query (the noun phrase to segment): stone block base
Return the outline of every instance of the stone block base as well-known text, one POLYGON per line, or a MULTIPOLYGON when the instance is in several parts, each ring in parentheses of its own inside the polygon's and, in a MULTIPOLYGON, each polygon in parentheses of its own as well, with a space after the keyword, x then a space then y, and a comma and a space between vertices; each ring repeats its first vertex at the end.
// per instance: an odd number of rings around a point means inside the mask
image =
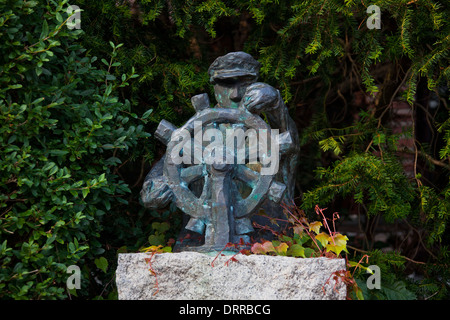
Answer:
POLYGON ((152 255, 145 253, 127 253, 119 254, 116 275, 116 282, 120 300, 219 300, 317 300, 346 299, 346 286, 340 281, 336 284, 331 274, 336 271, 346 269, 345 260, 341 259, 315 258, 298 258, 278 256, 251 255, 247 256, 239 254, 235 256, 236 261, 230 261, 231 255, 219 256, 214 262, 214 266, 211 265, 216 256, 195 252, 182 252, 178 253, 165 253, 153 255, 150 262, 156 276, 149 270, 148 258, 152 255))

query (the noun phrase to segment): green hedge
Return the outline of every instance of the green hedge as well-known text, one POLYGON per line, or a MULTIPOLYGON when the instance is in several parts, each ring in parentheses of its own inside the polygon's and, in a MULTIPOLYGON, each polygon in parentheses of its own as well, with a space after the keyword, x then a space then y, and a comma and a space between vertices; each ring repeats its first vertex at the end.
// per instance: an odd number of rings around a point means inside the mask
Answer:
POLYGON ((128 204, 124 196, 130 192, 129 186, 113 171, 122 163, 121 157, 150 136, 144 129, 145 120, 132 113, 129 100, 121 101, 117 95, 117 89, 128 85, 129 80, 138 76, 133 73, 123 75, 118 79, 110 73, 121 64, 114 59, 121 46, 110 43, 110 61, 86 55, 86 50, 76 43, 83 31, 67 27, 67 1, 14 1, 0 1, 0 124, 0 298, 29 299, 50 299, 67 297, 66 283, 68 266, 77 265, 82 269, 81 294, 86 294, 92 269, 100 266, 105 249, 99 240, 103 221, 111 217, 111 208, 128 204))

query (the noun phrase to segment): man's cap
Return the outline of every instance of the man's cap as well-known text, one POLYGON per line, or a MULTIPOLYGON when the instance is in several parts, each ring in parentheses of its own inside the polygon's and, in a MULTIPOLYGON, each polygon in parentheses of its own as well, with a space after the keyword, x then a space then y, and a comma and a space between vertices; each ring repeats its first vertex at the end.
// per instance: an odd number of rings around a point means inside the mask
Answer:
POLYGON ((258 77, 261 64, 250 55, 244 52, 238 51, 240 52, 232 52, 218 58, 213 62, 209 68, 208 72, 210 77, 210 81, 213 82, 217 79, 224 79, 233 77, 248 76, 258 77))

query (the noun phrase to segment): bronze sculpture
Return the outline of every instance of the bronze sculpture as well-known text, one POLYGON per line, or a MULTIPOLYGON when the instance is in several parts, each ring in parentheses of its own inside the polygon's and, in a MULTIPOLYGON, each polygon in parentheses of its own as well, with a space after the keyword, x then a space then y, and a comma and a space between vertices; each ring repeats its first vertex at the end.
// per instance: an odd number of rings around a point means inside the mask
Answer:
POLYGON ((168 147, 166 153, 147 175, 141 193, 141 198, 145 206, 151 208, 161 208, 173 201, 190 218, 185 228, 199 234, 204 235, 204 244, 197 246, 181 245, 179 250, 206 251, 222 250, 229 243, 248 243, 254 230, 252 224, 255 219, 254 213, 262 207, 270 217, 281 217, 282 210, 278 202, 283 201, 291 202, 294 194, 295 178, 299 149, 297 128, 291 118, 278 90, 265 83, 257 82, 260 65, 252 56, 243 52, 233 52, 216 59, 209 68, 210 81, 214 86, 216 106, 212 109, 207 94, 203 94, 192 97, 191 101, 197 113, 179 129, 165 120, 161 121, 154 135, 168 147), (263 112, 266 117, 268 124, 260 116, 263 112), (227 143, 224 149, 222 135, 227 143), (270 145, 270 151, 265 148, 270 145))

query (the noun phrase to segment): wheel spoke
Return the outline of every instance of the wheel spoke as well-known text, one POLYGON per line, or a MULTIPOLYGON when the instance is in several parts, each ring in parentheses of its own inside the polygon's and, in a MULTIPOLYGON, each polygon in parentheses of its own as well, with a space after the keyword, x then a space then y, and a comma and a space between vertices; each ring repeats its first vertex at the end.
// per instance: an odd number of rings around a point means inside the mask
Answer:
POLYGON ((237 168, 237 172, 235 176, 235 178, 246 183, 251 187, 254 187, 256 184, 260 175, 258 172, 252 170, 244 165, 238 165, 237 168))
POLYGON ((206 200, 210 200, 211 196, 210 192, 211 188, 211 180, 209 176, 210 175, 205 175, 204 178, 205 179, 202 192, 199 198, 200 202, 200 203, 205 204, 209 201, 206 200))
POLYGON ((184 168, 181 169, 181 178, 189 184, 190 183, 194 181, 199 179, 204 176, 204 165, 200 164, 201 165, 195 165, 184 168))

